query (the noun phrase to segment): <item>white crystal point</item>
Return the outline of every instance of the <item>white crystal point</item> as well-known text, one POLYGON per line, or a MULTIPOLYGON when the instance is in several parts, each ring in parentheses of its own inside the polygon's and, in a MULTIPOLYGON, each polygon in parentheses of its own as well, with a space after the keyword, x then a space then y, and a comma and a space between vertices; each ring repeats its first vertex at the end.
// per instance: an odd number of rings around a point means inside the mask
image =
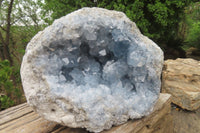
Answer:
POLYGON ((159 95, 161 82, 160 78, 163 62, 163 52, 155 43, 148 38, 142 35, 134 23, 129 20, 123 12, 112 11, 100 8, 83 8, 67 15, 57 20, 55 20, 53 24, 37 34, 29 43, 26 49, 21 68, 21 74, 24 91, 28 102, 39 114, 48 120, 53 121, 71 127, 81 127, 93 132, 99 132, 105 129, 109 129, 114 125, 118 125, 123 123, 130 119, 135 119, 147 115, 151 112, 156 101, 159 95))

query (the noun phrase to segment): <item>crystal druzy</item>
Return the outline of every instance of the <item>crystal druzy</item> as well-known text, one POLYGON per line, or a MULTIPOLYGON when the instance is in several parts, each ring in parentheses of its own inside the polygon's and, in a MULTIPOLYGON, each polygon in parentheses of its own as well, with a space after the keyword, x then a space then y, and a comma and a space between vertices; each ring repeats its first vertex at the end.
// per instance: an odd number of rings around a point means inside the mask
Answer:
POLYGON ((160 78, 163 62, 163 52, 153 41, 142 35, 134 23, 129 20, 124 13, 98 8, 83 8, 67 15, 55 21, 53 24, 37 34, 28 44, 23 60, 21 70, 22 81, 26 97, 29 104, 33 107, 35 111, 48 120, 57 122, 70 127, 79 127, 86 128, 90 131, 99 132, 105 129, 109 129, 113 125, 118 125, 123 123, 130 119, 140 118, 150 113, 159 95, 161 82, 160 78))

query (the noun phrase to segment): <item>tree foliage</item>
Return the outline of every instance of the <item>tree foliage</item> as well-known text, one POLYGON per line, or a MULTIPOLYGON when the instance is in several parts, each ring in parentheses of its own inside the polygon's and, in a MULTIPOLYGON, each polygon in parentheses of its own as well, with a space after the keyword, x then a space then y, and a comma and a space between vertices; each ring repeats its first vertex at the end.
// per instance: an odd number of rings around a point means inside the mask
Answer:
POLYGON ((48 24, 51 24, 53 21, 54 20, 63 16, 67 14, 83 7, 90 7, 94 6, 94 2, 90 0, 74 0, 76 1, 68 0, 45 0, 44 4, 41 0, 41 2, 39 2, 42 9, 43 9, 42 14, 43 14, 42 17, 48 24))
POLYGON ((198 3, 193 3, 186 8, 185 9, 185 22, 187 26, 186 31, 185 43, 185 47, 189 48, 190 47, 195 47, 199 49, 200 49, 200 2, 196 2, 198 3))
POLYGON ((9 45, 10 41, 10 30, 12 23, 12 17, 11 19, 14 3, 15 5, 14 0, 6 1, 7 0, 2 0, 1 3, 0 12, 1 16, 0 14, 1 21, 0 22, 1 23, 0 26, 2 30, 2 31, 0 30, 0 42, 1 40, 0 47, 0 52, 1 50, 2 54, 0 54, 1 59, 7 59, 9 60, 11 65, 13 65, 13 59, 11 58, 9 45), (5 31, 4 35, 2 32, 3 31, 5 31))
POLYGON ((20 77, 20 66, 23 54, 24 54, 25 48, 27 44, 34 35, 45 26, 41 23, 41 19, 39 16, 39 6, 36 1, 28 0, 1 0, 0 3, 0 101, 1 105, 0 109, 2 108, 6 108, 14 104, 19 104, 24 100, 20 77))
POLYGON ((173 40, 175 41, 179 39, 177 35, 178 30, 178 26, 181 16, 182 16, 184 7, 188 5, 191 1, 192 0, 172 0, 174 1, 166 0, 150 0, 152 1, 146 0, 109 0, 111 1, 105 0, 97 0, 96 2, 89 0, 78 0, 74 2, 73 0, 73 2, 69 0, 45 0, 45 2, 42 7, 44 12, 43 16, 47 16, 51 14, 52 19, 45 18, 47 19, 44 19, 48 22, 52 22, 52 20, 56 19, 82 7, 93 7, 95 6, 105 8, 107 9, 120 11, 124 12, 131 20, 135 22, 142 32, 144 34, 151 38, 155 41, 159 43, 166 43, 170 45, 171 45, 173 40), (48 12, 49 14, 47 15, 48 12))
POLYGON ((3 60, 5 61, 0 61, 0 80, 1 78, 0 83, 0 110, 3 109, 7 108, 13 105, 15 102, 18 103, 22 100, 21 99, 22 92, 19 91, 22 91, 18 88, 17 87, 19 86, 15 86, 13 82, 15 82, 12 79, 13 71, 13 67, 10 67, 9 61, 7 60, 3 60))
MULTIPOLYGON (((41 26, 39 26, 41 19, 38 14, 40 14, 38 12, 39 6, 36 1, 28 0, 3 0, 1 1, 0 12, 0 56, 1 60, 5 59, 9 60, 11 66, 13 66, 18 51, 17 50, 12 48, 13 47, 18 47, 16 42, 15 38, 14 38, 16 30, 16 27, 20 27, 18 29, 19 32, 16 34, 22 34, 26 32, 26 39, 30 33, 37 33, 40 29, 41 31, 41 26), (25 28, 20 28, 21 25, 21 27, 26 26, 26 30, 25 28)), ((31 37, 33 36, 32 34, 31 37)))

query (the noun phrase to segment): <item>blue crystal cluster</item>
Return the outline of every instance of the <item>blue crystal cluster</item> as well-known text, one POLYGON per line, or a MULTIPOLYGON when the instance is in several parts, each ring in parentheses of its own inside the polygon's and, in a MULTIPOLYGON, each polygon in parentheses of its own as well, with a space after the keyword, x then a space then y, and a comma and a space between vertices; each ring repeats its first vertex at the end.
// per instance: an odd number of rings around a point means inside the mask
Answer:
POLYGON ((117 125, 131 119, 139 118, 150 113, 158 97, 161 83, 160 80, 160 76, 163 58, 162 51, 158 48, 156 44, 151 41, 146 37, 143 36, 132 22, 126 18, 120 18, 120 15, 125 16, 125 15, 120 14, 119 16, 105 15, 97 11, 89 11, 92 9, 82 9, 84 13, 78 11, 55 21, 52 26, 45 29, 42 34, 40 45, 35 51, 37 56, 32 56, 32 67, 37 70, 40 70, 46 83, 48 84, 50 93, 55 98, 52 98, 61 110, 67 114, 73 114, 75 123, 80 126, 85 127, 92 131, 101 131, 102 129, 109 128, 113 125, 117 125))

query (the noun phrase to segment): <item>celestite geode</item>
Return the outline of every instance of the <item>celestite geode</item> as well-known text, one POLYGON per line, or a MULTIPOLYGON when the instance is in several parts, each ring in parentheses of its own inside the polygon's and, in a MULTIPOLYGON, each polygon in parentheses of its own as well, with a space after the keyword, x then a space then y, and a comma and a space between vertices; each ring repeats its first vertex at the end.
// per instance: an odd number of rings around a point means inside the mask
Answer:
POLYGON ((163 62, 163 52, 155 43, 140 33, 134 22, 131 22, 122 12, 112 11, 100 8, 83 8, 67 15, 55 21, 53 24, 37 34, 28 44, 23 60, 21 70, 22 81, 26 97, 29 104, 33 107, 35 111, 48 120, 57 122, 70 127, 81 127, 94 132, 99 132, 105 129, 109 129, 113 125, 118 125, 123 123, 130 119, 140 118, 150 113, 159 95, 161 82, 160 78, 163 62))

